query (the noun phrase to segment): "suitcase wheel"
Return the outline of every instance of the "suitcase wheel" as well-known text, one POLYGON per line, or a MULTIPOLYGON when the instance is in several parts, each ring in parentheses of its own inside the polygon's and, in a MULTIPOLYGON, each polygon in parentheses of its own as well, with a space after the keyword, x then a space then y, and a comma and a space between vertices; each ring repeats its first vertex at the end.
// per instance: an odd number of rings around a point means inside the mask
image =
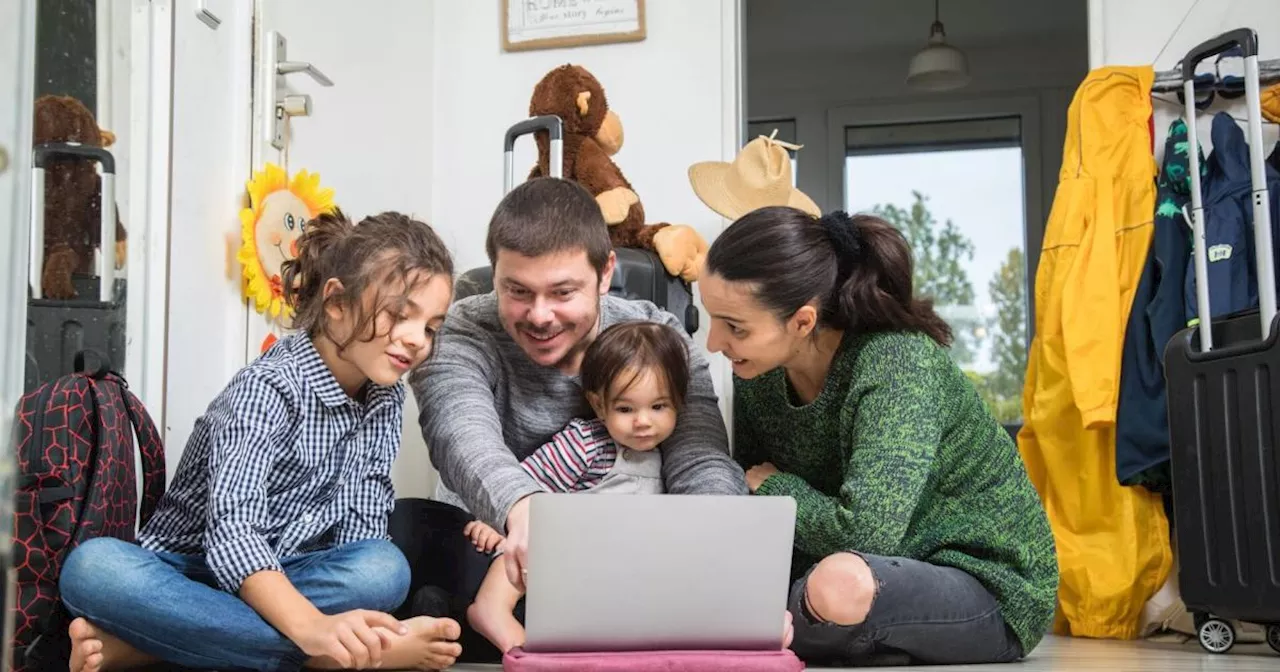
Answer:
POLYGON ((1233 626, 1228 622, 1218 618, 1211 617, 1204 620, 1198 628, 1198 639, 1202 648, 1211 653, 1220 654, 1225 653, 1233 647, 1236 639, 1236 633, 1233 626))
POLYGON ((1278 653, 1280 653, 1280 624, 1273 624, 1267 627, 1267 643, 1272 649, 1278 653))

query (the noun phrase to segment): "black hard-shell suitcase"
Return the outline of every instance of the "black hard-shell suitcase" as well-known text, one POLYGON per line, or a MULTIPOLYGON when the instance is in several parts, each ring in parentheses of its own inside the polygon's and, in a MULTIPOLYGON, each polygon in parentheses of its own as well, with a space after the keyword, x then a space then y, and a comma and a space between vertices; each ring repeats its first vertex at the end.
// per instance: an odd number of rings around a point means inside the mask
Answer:
POLYGON ((1268 194, 1263 168, 1256 33, 1240 28, 1206 42, 1193 49, 1181 62, 1189 146, 1198 147, 1193 82, 1198 62, 1238 47, 1245 57, 1250 151, 1253 167, 1254 229, 1260 309, 1211 321, 1208 294, 1204 212, 1201 197, 1199 156, 1190 150, 1194 257, 1200 325, 1182 331, 1171 340, 1165 352, 1170 432, 1174 530, 1179 556, 1179 582, 1183 600, 1194 618, 1201 647, 1222 654, 1235 644, 1236 634, 1229 619, 1266 625, 1270 647, 1280 652, 1280 463, 1275 446, 1280 433, 1280 322, 1276 318, 1276 296, 1268 194))
POLYGON ((45 383, 75 372, 75 357, 82 351, 92 351, 107 358, 106 367, 111 370, 121 371, 125 361, 126 339, 126 280, 116 277, 115 264, 116 217, 114 189, 115 159, 108 150, 74 143, 45 143, 33 148, 33 172, 32 243, 29 262, 29 285, 24 392, 28 392, 45 383), (49 158, 67 156, 96 161, 102 168, 100 257, 97 275, 73 274, 73 283, 79 297, 67 300, 43 299, 41 286, 44 256, 44 224, 45 206, 44 171, 49 158))
MULTIPOLYGON (((659 257, 648 250, 629 248, 615 248, 616 266, 609 293, 625 298, 647 300, 675 315, 691 335, 698 330, 699 314, 693 301, 691 286, 682 279, 668 274, 659 257)), ((562 173, 563 132, 561 119, 555 116, 540 116, 519 122, 507 130, 504 141, 505 172, 504 193, 514 187, 513 149, 515 141, 521 136, 541 131, 547 132, 550 137, 550 168, 552 177, 560 177, 562 173)), ((458 298, 492 291, 492 269, 486 266, 472 269, 462 274, 456 283, 455 294, 458 298)))

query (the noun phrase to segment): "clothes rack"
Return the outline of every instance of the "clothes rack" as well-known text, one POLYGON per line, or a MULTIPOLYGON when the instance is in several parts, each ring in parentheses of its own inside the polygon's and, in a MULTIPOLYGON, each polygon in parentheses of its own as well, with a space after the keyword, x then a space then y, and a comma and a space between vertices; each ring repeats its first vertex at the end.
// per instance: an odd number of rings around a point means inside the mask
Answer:
MULTIPOLYGON (((1156 72, 1152 89, 1152 93, 1160 93, 1179 92, 1183 90, 1182 73, 1180 67, 1170 70, 1156 72)), ((1258 62, 1259 80, 1260 85, 1267 85, 1280 82, 1280 59, 1273 59, 1258 62)))

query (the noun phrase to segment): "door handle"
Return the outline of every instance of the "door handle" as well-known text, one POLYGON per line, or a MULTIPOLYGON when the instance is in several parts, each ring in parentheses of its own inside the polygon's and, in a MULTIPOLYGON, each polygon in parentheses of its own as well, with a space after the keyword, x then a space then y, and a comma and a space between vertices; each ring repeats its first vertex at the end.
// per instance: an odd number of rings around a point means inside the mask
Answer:
POLYGON ((197 0, 196 4, 195 13, 197 18, 211 29, 217 30, 222 20, 207 9, 208 0, 197 0))
POLYGON ((310 95, 288 93, 286 83, 287 75, 300 73, 308 76, 321 86, 333 87, 333 81, 309 62, 288 60, 286 55, 287 41, 278 31, 269 31, 264 46, 262 70, 265 86, 261 102, 260 115, 269 126, 266 138, 272 147, 281 150, 285 149, 285 127, 290 117, 310 115, 310 95))
POLYGON ((277 73, 281 75, 286 75, 300 72, 309 76, 322 86, 329 87, 333 86, 333 81, 317 69, 310 62, 286 61, 277 63, 277 73))

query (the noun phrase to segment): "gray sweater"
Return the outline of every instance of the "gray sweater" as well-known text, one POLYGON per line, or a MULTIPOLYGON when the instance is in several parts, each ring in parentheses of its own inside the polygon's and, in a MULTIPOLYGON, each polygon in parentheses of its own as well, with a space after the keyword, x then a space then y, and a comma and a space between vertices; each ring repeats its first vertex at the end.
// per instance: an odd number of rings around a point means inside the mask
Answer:
MULTIPOLYGON (((506 513, 516 501, 541 489, 518 464, 576 417, 593 417, 576 376, 567 376, 554 367, 542 367, 531 361, 503 329, 498 317, 496 295, 490 293, 461 299, 451 307, 431 359, 411 373, 410 380, 420 411, 419 421, 432 463, 441 475, 435 499, 462 507, 499 530, 505 529, 506 513)), ((729 456, 727 434, 705 358, 686 335, 690 349, 691 377, 686 403, 671 437, 662 444, 662 472, 667 492, 677 494, 748 494, 743 471, 729 456)), ((685 334, 677 318, 647 301, 631 301, 608 295, 601 299, 601 330, 619 321, 644 320, 669 324, 685 334)))

